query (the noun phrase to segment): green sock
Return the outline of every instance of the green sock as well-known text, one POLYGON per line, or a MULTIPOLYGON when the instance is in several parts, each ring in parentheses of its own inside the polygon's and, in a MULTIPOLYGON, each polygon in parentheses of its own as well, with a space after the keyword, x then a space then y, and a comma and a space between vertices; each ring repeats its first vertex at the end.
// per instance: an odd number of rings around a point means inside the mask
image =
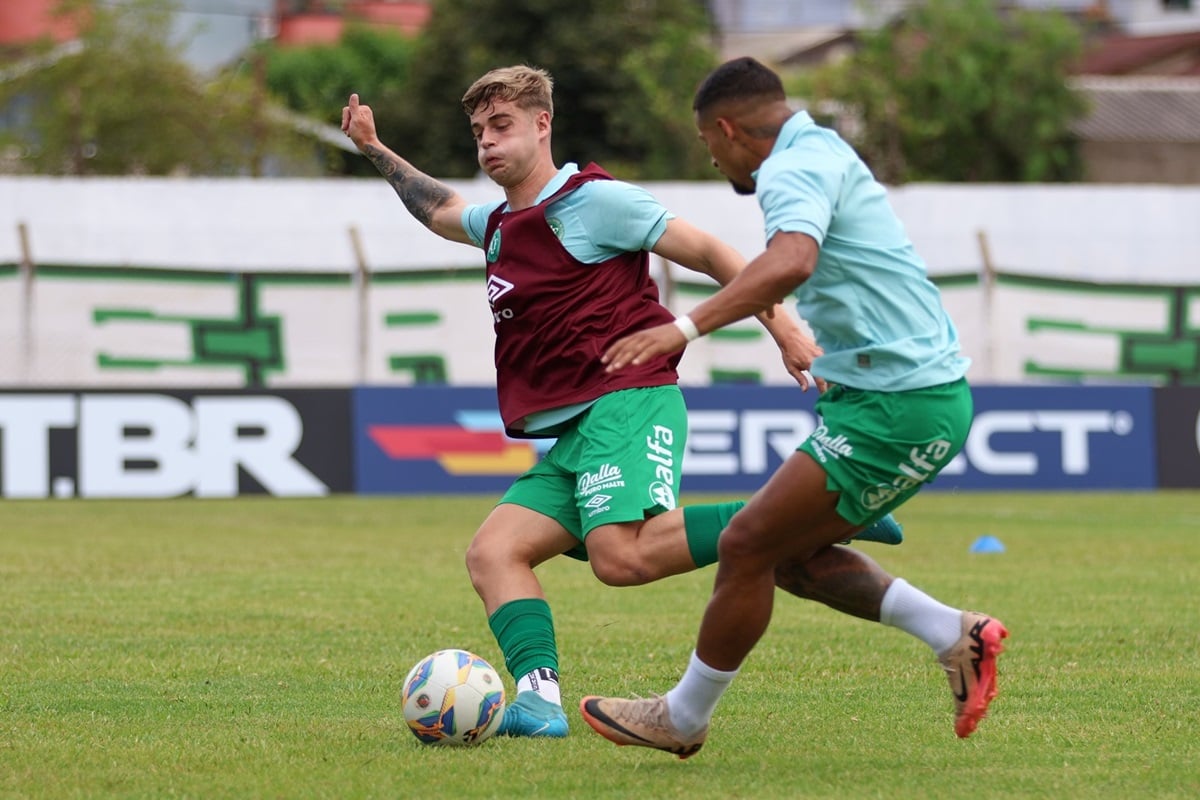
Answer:
POLYGON ((745 501, 736 501, 727 503, 687 506, 683 510, 686 537, 690 555, 698 568, 717 562, 718 556, 717 544, 721 533, 728 524, 733 515, 745 505, 745 501))
POLYGON ((528 598, 511 601, 497 608, 489 618, 489 625, 505 657, 506 666, 511 675, 517 679, 539 668, 548 668, 558 672, 558 661, 552 615, 548 602, 539 598, 528 598))

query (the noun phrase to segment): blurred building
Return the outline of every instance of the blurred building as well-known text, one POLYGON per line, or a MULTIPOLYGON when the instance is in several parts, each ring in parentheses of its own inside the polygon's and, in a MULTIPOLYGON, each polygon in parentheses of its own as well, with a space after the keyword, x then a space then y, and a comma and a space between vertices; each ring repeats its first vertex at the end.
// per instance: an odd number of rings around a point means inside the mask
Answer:
POLYGON ((76 38, 77 24, 72 20, 56 16, 53 11, 58 4, 58 0, 4 0, 0 5, 0 48, 13 49, 40 39, 47 39, 60 43, 76 38))
MULTIPOLYGON (((800 3, 781 0, 707 0, 718 34, 718 46, 724 58, 748 55, 781 65, 806 65, 834 58, 852 50, 855 31, 874 29, 894 19, 922 0, 806 0, 800 3)), ((994 0, 1002 8, 1060 11, 1093 28, 1109 29, 1130 37, 1155 36, 1200 31, 1200 0, 994 0)))
MULTIPOLYGON (((1200 0, 996 0, 1004 8, 1058 10, 1077 20, 1087 33, 1084 56, 1076 67, 1071 86, 1086 97, 1090 113, 1073 128, 1079 138, 1087 181, 1123 183, 1200 183, 1200 0)), ((710 0, 722 57, 750 55, 784 68, 801 68, 819 65, 851 54, 857 46, 858 34, 894 20, 914 4, 914 0, 883 0, 871 3, 854 0, 809 0, 801 4, 771 0, 710 0)))
POLYGON ((428 0, 352 0, 348 2, 333 2, 318 0, 275 0, 275 40, 282 44, 295 44, 332 43, 338 41, 347 25, 360 24, 392 29, 410 35, 418 33, 428 21, 432 10, 428 0))
MULTIPOLYGON (((1076 18, 1089 33, 1086 54, 1076 70, 1073 86, 1086 95, 1092 112, 1074 130, 1082 142, 1088 180, 1128 182, 1200 182, 1200 0, 994 0, 1002 8, 1055 9, 1076 18)), ((175 31, 187 61, 201 71, 215 70, 237 62, 254 42, 268 38, 286 46, 336 42, 348 25, 359 23, 415 34, 430 20, 432 0, 176 0, 175 31)), ((860 32, 886 24, 921 0, 705 0, 714 23, 716 45, 722 57, 750 55, 780 67, 808 67, 852 54, 860 32)), ((29 43, 47 39, 69 47, 76 36, 78 22, 53 14, 60 0, 0 0, 0 68, 14 63, 29 43)))
MULTIPOLYGON (((270 37, 283 44, 333 43, 348 25, 357 23, 390 28, 410 35, 421 31, 432 13, 431 0, 174 0, 177 9, 175 29, 189 62, 201 69, 216 68, 237 60, 250 44, 270 37)), ((921 0, 803 0, 705 0, 714 23, 717 46, 723 56, 751 55, 776 64, 806 65, 833 58, 853 48, 854 32, 881 26, 921 0)), ((1132 38, 1155 37, 1200 31, 1200 0, 994 0, 1002 8, 1057 9, 1087 23, 1132 38)), ((73 38, 75 28, 70 21, 57 18, 52 12, 60 0, 1 0, 0 5, 0 48, 18 45, 46 36, 60 42, 73 38)))
POLYGON ((1093 39, 1077 68, 1072 86, 1087 97, 1090 113, 1074 127, 1080 139, 1088 181, 1195 184, 1200 182, 1200 29, 1183 32, 1145 36, 1116 32, 1093 39))
MULTIPOLYGON (((173 20, 173 33, 183 51, 184 58, 195 68, 202 71, 219 68, 238 59, 253 42, 266 36, 273 30, 274 0, 173 0, 176 10, 173 20)), ((81 18, 64 17, 57 12, 61 0, 0 0, 0 52, 20 53, 21 49, 42 39, 63 43, 77 38, 81 18)))
MULTIPOLYGON (((217 69, 237 61, 254 42, 270 37, 283 44, 336 43, 347 25, 358 23, 393 29, 408 34, 415 34, 426 24, 431 12, 430 0, 173 0, 176 10, 173 27, 188 62, 201 72, 217 69)), ((0 0, 0 49, 14 49, 46 37, 58 43, 75 39, 78 27, 76 22, 55 15, 59 0, 0 0)))

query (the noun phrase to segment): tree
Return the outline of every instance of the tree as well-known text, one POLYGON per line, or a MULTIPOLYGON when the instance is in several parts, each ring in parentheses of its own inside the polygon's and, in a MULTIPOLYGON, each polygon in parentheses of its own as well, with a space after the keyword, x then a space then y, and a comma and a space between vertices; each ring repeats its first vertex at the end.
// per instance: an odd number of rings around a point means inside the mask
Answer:
MULTIPOLYGON (((387 142, 402 142, 405 132, 402 123, 416 43, 413 38, 397 33, 351 24, 337 44, 282 48, 269 43, 260 45, 260 56, 265 59, 266 83, 271 95, 278 96, 290 108, 303 114, 335 124, 339 123, 340 110, 351 92, 359 92, 373 109, 380 138, 387 142)), ((340 152, 333 169, 340 173, 369 175, 376 172, 370 162, 355 154, 340 152)))
POLYGON ((459 99, 472 82, 490 68, 521 63, 546 68, 555 78, 555 123, 553 145, 557 161, 597 161, 618 176, 633 179, 653 179, 713 177, 711 162, 697 141, 689 105, 695 88, 717 61, 708 41, 708 23, 702 4, 692 0, 513 0, 434 0, 433 13, 414 61, 404 136, 396 141, 399 150, 426 171, 445 177, 467 177, 478 173, 474 145, 459 99))
POLYGON ((995 182, 1072 180, 1080 177, 1080 160, 1069 126, 1085 112, 1085 102, 1067 86, 1068 69, 1081 50, 1081 33, 1069 19, 1055 11, 1018 11, 1003 15, 991 0, 928 0, 915 6, 898 22, 863 36, 860 50, 846 61, 812 75, 811 86, 815 100, 834 100, 848 107, 859 123, 846 133, 882 181, 895 184, 913 180, 995 182))
POLYGON ((89 0, 62 0, 58 10, 81 21, 80 47, 67 50, 44 47, 37 68, 26 70, 0 88, 0 99, 27 109, 26 121, 6 133, 4 138, 24 153, 21 169, 47 174, 261 174, 269 160, 290 162, 289 172, 311 155, 312 144, 269 123, 265 114, 267 99, 251 76, 230 75, 207 85, 177 56, 171 33, 172 4, 167 0, 134 0, 119 5, 89 0))

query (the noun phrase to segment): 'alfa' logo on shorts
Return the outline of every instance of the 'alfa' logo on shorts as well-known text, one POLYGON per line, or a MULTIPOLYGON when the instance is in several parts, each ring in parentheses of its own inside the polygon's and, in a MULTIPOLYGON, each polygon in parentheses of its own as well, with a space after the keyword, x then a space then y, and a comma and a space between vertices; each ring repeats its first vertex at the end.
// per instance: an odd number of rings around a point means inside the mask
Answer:
POLYGON ((897 465, 898 474, 888 483, 882 483, 866 488, 861 492, 860 499, 863 506, 870 510, 878 510, 903 493, 907 492, 934 478, 945 464, 951 453, 952 446, 950 442, 939 439, 929 443, 923 449, 915 447, 911 449, 908 459, 897 465))

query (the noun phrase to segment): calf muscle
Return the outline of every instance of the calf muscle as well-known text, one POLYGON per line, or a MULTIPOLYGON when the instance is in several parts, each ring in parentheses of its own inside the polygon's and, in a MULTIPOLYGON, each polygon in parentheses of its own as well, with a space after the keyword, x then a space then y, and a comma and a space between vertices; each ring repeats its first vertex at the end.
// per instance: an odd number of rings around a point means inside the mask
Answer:
POLYGON ((776 586, 798 597, 820 602, 838 611, 871 621, 879 621, 882 598, 893 578, 869 557, 852 548, 835 545, 820 550, 809 559, 783 562, 776 567, 775 576, 776 586))

